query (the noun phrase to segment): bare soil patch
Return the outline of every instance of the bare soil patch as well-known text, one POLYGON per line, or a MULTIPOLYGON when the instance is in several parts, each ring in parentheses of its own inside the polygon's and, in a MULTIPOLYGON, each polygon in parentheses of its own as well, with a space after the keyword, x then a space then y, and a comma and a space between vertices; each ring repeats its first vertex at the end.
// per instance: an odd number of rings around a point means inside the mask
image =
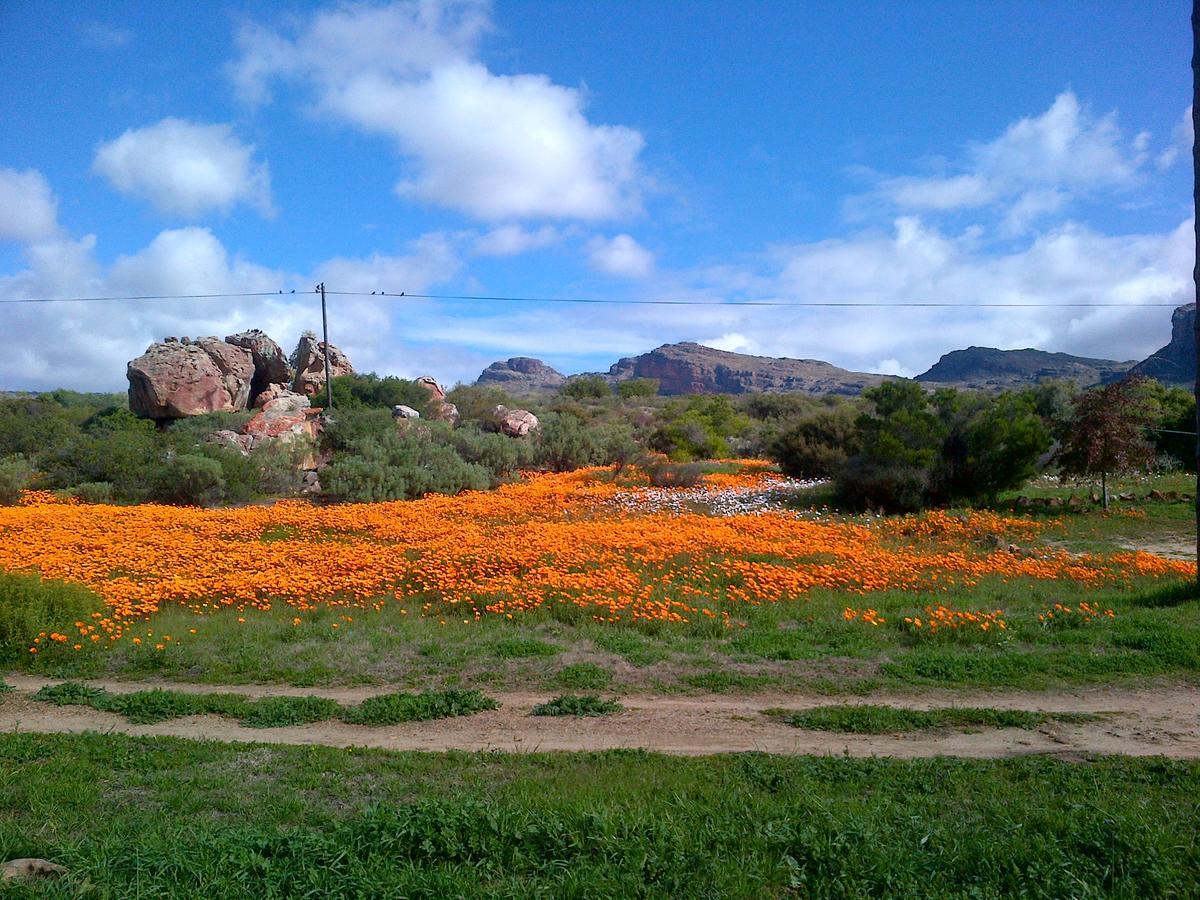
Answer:
MULTIPOLYGON (((77 706, 61 707, 32 699, 32 693, 53 680, 16 674, 5 678, 15 689, 0 702, 0 730, 23 732, 110 731, 141 736, 162 735, 227 741, 374 747, 394 750, 586 751, 631 747, 684 756, 743 751, 911 758, 947 755, 992 759, 1040 752, 1075 759, 1094 754, 1158 755, 1191 759, 1200 758, 1200 686, 1174 683, 1147 688, 1096 687, 1044 692, 927 692, 915 697, 882 692, 848 701, 921 709, 952 705, 1106 714, 1100 721, 1077 724, 1050 723, 1037 729, 944 730, 882 735, 857 735, 799 730, 761 715, 769 707, 804 709, 831 703, 827 696, 774 693, 744 697, 717 695, 699 697, 621 696, 626 711, 598 719, 531 717, 532 707, 549 699, 545 693, 496 693, 502 708, 466 717, 385 727, 366 727, 331 721, 292 727, 253 729, 219 716, 192 716, 152 725, 133 725, 118 715, 77 706)), ((388 689, 357 687, 327 689, 242 685, 219 689, 254 696, 312 694, 352 704, 388 689)), ((212 692, 210 685, 92 680, 88 683, 116 692, 162 687, 183 691, 212 692)))

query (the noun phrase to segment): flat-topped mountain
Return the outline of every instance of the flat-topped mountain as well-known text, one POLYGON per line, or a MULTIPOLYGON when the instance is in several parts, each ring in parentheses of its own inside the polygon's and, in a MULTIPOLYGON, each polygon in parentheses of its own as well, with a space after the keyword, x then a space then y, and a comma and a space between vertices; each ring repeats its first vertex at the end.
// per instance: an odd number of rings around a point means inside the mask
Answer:
POLYGON ((566 377, 540 360, 527 357, 515 357, 507 360, 493 363, 485 369, 477 380, 476 384, 497 384, 509 389, 519 391, 525 390, 532 391, 555 390, 566 381, 566 377))
POLYGON ((1009 350, 975 346, 945 354, 927 371, 915 377, 918 382, 944 384, 949 386, 979 389, 999 389, 1020 387, 1046 379, 1057 379, 1073 381, 1081 386, 1089 386, 1114 380, 1122 376, 1135 365, 1134 361, 1123 362, 1074 356, 1069 354, 1031 349, 1009 350))
POLYGON ((887 376, 849 371, 819 360, 762 357, 719 350, 690 342, 663 345, 642 355, 622 359, 611 367, 607 377, 615 382, 638 378, 657 379, 660 385, 660 393, 668 395, 707 393, 795 392, 854 395, 885 380, 887 376))
POLYGON ((1196 313, 1196 304, 1192 303, 1175 308, 1172 317, 1172 334, 1169 343, 1133 368, 1131 374, 1153 378, 1170 385, 1189 385, 1195 382, 1197 370, 1197 356, 1194 337, 1196 313))

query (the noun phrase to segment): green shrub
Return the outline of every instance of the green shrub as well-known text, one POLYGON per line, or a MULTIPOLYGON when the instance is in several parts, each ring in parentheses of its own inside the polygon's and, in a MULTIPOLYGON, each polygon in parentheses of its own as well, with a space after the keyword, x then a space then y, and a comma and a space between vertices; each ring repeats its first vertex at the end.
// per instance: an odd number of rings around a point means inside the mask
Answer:
POLYGON ((609 382, 601 376, 577 376, 568 379, 559 390, 560 395, 575 399, 600 399, 612 397, 613 392, 609 382))
POLYGON ((673 463, 665 457, 649 455, 640 459, 638 464, 646 474, 652 486, 666 488, 695 487, 703 481, 703 467, 697 463, 673 463))
POLYGON ((855 450, 856 437, 854 415, 851 407, 844 406, 836 409, 824 410, 782 426, 767 449, 770 457, 777 461, 785 474, 798 478, 831 478, 855 450))
POLYGON ((329 495, 343 501, 368 502, 416 498, 428 493, 454 494, 466 490, 483 490, 491 486, 491 474, 483 466, 467 462, 449 445, 435 442, 447 439, 444 429, 416 428, 399 435, 392 425, 391 430, 373 438, 358 438, 346 447, 322 473, 322 484, 329 495))
POLYGON ((405 405, 417 410, 424 417, 427 413, 429 394, 426 389, 414 381, 392 376, 381 377, 373 373, 348 375, 335 377, 332 381, 334 408, 339 414, 343 411, 358 408, 375 408, 390 411, 395 405, 405 405))
POLYGON ((197 453, 177 455, 167 460, 159 472, 153 490, 152 497, 162 502, 189 505, 202 505, 215 503, 224 497, 226 484, 222 463, 217 459, 197 453))
POLYGON ((660 387, 659 379, 645 378, 634 378, 616 383, 616 391, 619 397, 624 400, 653 397, 657 395, 660 387))
MULTIPOLYGON (((73 624, 77 621, 91 622, 93 613, 103 610, 104 604, 99 596, 81 585, 42 578, 36 574, 20 574, 0 571, 0 662, 8 664, 34 659, 35 655, 29 652, 41 632, 78 633, 73 624)), ((65 644, 43 639, 37 646, 42 659, 66 651, 73 642, 65 644)))
POLYGON ((473 423, 478 425, 491 421, 491 410, 500 405, 513 408, 521 405, 508 393, 502 388, 496 385, 457 385, 447 393, 447 402, 454 404, 459 412, 461 424, 473 423))
POLYGON ((520 463, 519 442, 500 434, 484 433, 468 428, 460 428, 454 430, 451 440, 456 451, 462 459, 469 463, 482 466, 489 474, 494 485, 516 473, 520 463))
POLYGON ((699 459, 727 458, 732 454, 729 439, 745 431, 750 424, 748 419, 736 410, 729 398, 721 395, 709 396, 700 395, 674 402, 664 409, 662 422, 651 435, 650 446, 676 461, 687 461, 699 459))
POLYGON ((293 726, 336 718, 342 711, 340 704, 330 699, 312 696, 295 697, 289 696, 273 696, 259 699, 249 702, 240 717, 240 724, 249 727, 260 728, 293 726))
POLYGON ((534 716, 560 716, 599 717, 613 714, 623 711, 624 707, 618 702, 602 698, 596 695, 568 695, 559 696, 546 703, 535 705, 530 714, 534 716))
POLYGON ((555 472, 563 472, 591 465, 595 460, 597 449, 593 434, 577 416, 568 413, 552 412, 541 419, 536 439, 536 459, 539 464, 555 472))
POLYGON ((30 487, 35 477, 34 467, 23 456, 12 456, 0 460, 0 505, 13 505, 19 501, 22 492, 30 487))
POLYGON ((73 495, 86 504, 105 504, 113 502, 113 485, 109 482, 87 482, 76 485, 72 490, 73 495))
POLYGON ((476 690, 453 690, 427 691, 417 694, 398 693, 368 698, 358 706, 346 710, 343 717, 347 723, 380 726, 469 715, 477 712, 499 708, 500 703, 476 690))
POLYGON ((883 705, 862 704, 825 706, 799 711, 767 709, 764 714, 797 728, 859 734, 880 734, 942 728, 972 728, 981 727, 1034 729, 1050 721, 1080 722, 1096 720, 1098 716, 1076 713, 1052 713, 1035 711, 988 708, 956 707, 921 710, 900 708, 883 705))

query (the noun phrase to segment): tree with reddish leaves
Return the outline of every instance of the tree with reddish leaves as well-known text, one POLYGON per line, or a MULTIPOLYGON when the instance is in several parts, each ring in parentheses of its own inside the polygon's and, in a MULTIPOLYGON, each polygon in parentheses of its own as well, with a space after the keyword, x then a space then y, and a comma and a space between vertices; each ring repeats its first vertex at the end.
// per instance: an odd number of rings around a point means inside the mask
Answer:
POLYGON ((1145 378, 1130 378, 1084 392, 1075 399, 1069 428, 1057 458, 1063 473, 1069 475, 1100 478, 1104 509, 1108 508, 1107 477, 1147 468, 1154 461, 1155 449, 1146 432, 1154 420, 1155 406, 1145 378))

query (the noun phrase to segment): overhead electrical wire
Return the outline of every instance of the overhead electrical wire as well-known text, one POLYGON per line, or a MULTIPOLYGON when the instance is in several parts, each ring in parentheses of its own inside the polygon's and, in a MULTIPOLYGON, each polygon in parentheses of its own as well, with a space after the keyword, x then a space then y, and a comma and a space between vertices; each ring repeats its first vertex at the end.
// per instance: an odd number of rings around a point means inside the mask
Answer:
MULTIPOLYGON (((329 296, 370 297, 391 300, 434 300, 460 302, 492 302, 653 306, 823 308, 893 308, 1018 309, 1029 308, 1052 309, 1103 308, 1175 308, 1177 303, 1090 302, 1086 301, 1056 303, 1036 302, 986 302, 880 301, 876 302, 858 301, 747 300, 735 301, 672 299, 638 299, 583 297, 525 297, 521 296, 429 294, 400 291, 342 291, 326 290, 329 296)), ((281 297, 318 294, 315 290, 273 291, 166 295, 168 294, 58 297, 0 298, 0 304, 20 304, 105 302, 163 300, 195 300, 281 297)))

